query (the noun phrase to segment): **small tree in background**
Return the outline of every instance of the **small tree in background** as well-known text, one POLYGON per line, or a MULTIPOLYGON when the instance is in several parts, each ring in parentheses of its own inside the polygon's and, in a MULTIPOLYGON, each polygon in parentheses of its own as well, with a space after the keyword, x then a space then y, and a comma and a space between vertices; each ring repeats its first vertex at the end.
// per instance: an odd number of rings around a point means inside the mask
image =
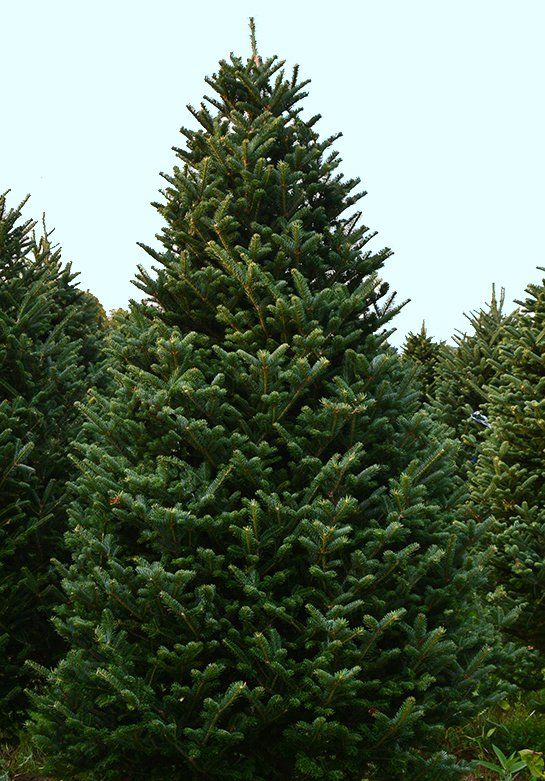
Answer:
MULTIPOLYGON (((545 607, 543 601, 545 590, 545 485, 543 479, 545 464, 545 282, 527 287, 527 299, 520 303, 521 308, 505 327, 505 336, 501 345, 499 362, 503 370, 490 387, 487 411, 493 426, 484 441, 473 484, 473 499, 476 510, 483 516, 490 514, 494 517, 493 540, 496 550, 493 562, 496 580, 508 604, 523 604, 524 609, 509 630, 524 643, 545 652, 545 607)), ((530 684, 536 687, 541 683, 538 677, 530 684)))
POLYGON ((246 62, 233 55, 208 82, 216 95, 191 111, 200 129, 183 131, 187 147, 176 150, 180 164, 166 180, 161 251, 148 250, 158 266, 151 274, 141 268, 137 283, 147 296, 120 325, 112 394, 98 394, 87 408, 86 434, 69 538, 74 560, 63 575, 66 600, 55 623, 70 649, 34 700, 34 738, 58 773, 84 779, 218 779, 354 781, 371 771, 377 778, 448 776, 454 762, 437 750, 446 723, 456 723, 482 706, 491 628, 482 624, 473 599, 482 579, 478 558, 468 553, 480 532, 476 524, 457 517, 460 492, 447 436, 419 407, 418 393, 394 350, 387 346, 387 326, 396 311, 386 285, 375 276, 390 253, 369 251, 370 232, 348 211, 357 202, 356 181, 342 178, 332 139, 320 140, 315 128, 318 117, 302 118, 300 103, 306 93, 296 68, 288 78, 276 56, 263 60, 254 52, 246 62))
POLYGON ((469 333, 460 333, 454 337, 456 349, 443 351, 437 370, 438 376, 435 389, 433 405, 436 417, 450 427, 461 444, 458 460, 464 471, 476 462, 481 442, 489 424, 485 411, 489 385, 500 370, 499 355, 500 345, 505 332, 505 325, 508 319, 503 311, 505 294, 503 288, 498 299, 493 285, 490 305, 466 316, 473 330, 469 333))
POLYGON ((407 336, 402 349, 402 355, 404 359, 411 362, 416 368, 418 380, 421 388, 421 398, 423 402, 429 401, 434 397, 437 381, 438 365, 444 353, 453 349, 441 342, 435 342, 427 332, 424 321, 420 331, 416 333, 410 332, 407 336))
POLYGON ((60 642, 49 621, 55 587, 50 558, 60 554, 66 518, 66 482, 75 470, 68 456, 68 444, 76 437, 80 421, 75 405, 84 395, 89 383, 96 380, 95 368, 99 355, 102 326, 101 311, 95 298, 76 289, 70 266, 61 265, 59 249, 52 247, 47 231, 39 240, 32 233, 34 223, 21 219, 21 208, 8 209, 5 195, 0 197, 0 598, 2 605, 0 628, 0 730, 10 732, 17 727, 24 711, 23 687, 28 678, 24 665, 27 658, 50 664, 56 657, 60 642))

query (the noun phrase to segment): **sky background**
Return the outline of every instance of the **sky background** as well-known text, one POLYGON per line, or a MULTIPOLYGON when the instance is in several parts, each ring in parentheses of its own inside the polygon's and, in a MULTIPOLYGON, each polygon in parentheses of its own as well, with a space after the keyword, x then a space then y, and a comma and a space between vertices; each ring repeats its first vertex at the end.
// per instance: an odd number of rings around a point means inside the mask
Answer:
POLYGON ((162 220, 150 205, 162 185, 159 172, 171 170, 180 125, 191 124, 185 104, 199 102, 206 89, 204 79, 229 52, 249 55, 248 16, 255 15, 259 49, 264 56, 276 53, 312 80, 305 111, 324 115, 318 127, 324 135, 341 130, 344 136, 337 144, 347 176, 359 176, 368 194, 362 202, 365 224, 379 232, 371 247, 390 246, 395 252, 382 274, 402 299, 412 299, 397 319, 396 343, 425 320, 431 334, 444 340, 466 324, 462 313, 478 308, 490 298, 491 283, 506 287, 507 301, 521 297, 527 284, 541 278, 535 266, 545 266, 544 198, 545 166, 544 50, 545 0, 366 0, 249 2, 242 0, 191 2, 164 0, 78 0, 0 0, 2 86, 0 90, 0 190, 12 189, 11 204, 31 192, 25 215, 39 218, 44 210, 65 256, 81 274, 81 284, 97 295, 107 310, 124 305, 139 292, 130 282, 138 263, 150 264, 136 241, 152 244, 162 220))

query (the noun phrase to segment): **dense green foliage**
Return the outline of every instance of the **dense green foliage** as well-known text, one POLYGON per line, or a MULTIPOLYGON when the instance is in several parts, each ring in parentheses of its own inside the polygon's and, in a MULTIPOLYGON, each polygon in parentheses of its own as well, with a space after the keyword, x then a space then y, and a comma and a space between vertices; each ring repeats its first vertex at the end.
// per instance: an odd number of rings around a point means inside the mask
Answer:
POLYGON ((427 332, 424 321, 420 331, 415 333, 411 332, 406 337, 402 350, 403 358, 413 364, 417 372, 418 381, 421 388, 421 400, 425 402, 429 401, 434 397, 438 378, 438 369, 441 359, 445 352, 449 352, 453 349, 443 343, 435 342, 427 332))
POLYGON ((489 385, 499 371, 499 350, 507 318, 504 313, 504 290, 498 299, 493 285, 490 305, 466 316, 471 326, 470 333, 461 332, 454 336, 455 349, 443 351, 439 362, 433 404, 436 416, 450 427, 461 444, 458 461, 464 470, 475 463, 487 428, 485 419, 481 422, 472 418, 473 413, 485 414, 489 385))
POLYGON ((545 467, 545 366, 543 360, 545 341, 545 288, 543 283, 528 286, 526 299, 505 328, 506 334, 500 349, 499 364, 502 370, 490 387, 487 410, 492 423, 489 435, 485 439, 475 475, 473 496, 475 507, 483 517, 490 513, 495 521, 493 540, 496 550, 493 561, 496 579, 509 604, 525 606, 512 631, 524 642, 545 652, 545 610, 543 604, 545 584, 545 488, 543 478, 545 467))
POLYGON ((113 388, 88 403, 80 475, 67 540, 74 558, 64 574, 65 603, 59 608, 55 625, 70 649, 34 700, 34 735, 52 770, 76 779, 262 779, 343 779, 447 776, 454 762, 438 750, 446 724, 463 720, 482 705, 492 629, 481 624, 474 597, 483 579, 478 556, 469 552, 481 530, 458 511, 462 489, 446 432, 423 411, 408 372, 387 342, 387 325, 396 311, 386 285, 375 276, 390 252, 371 253, 366 247, 371 234, 349 210, 360 196, 338 172, 332 137, 322 142, 314 129, 318 118, 303 119, 299 104, 305 94, 296 69, 289 79, 276 57, 261 61, 255 50, 248 62, 232 56, 208 82, 216 94, 191 112, 201 128, 183 131, 187 146, 176 151, 180 164, 166 179, 162 251, 148 250, 158 266, 151 274, 141 269, 137 282, 147 297, 116 328, 113 388))
POLYGON ((55 584, 49 559, 60 554, 66 517, 66 479, 75 471, 68 457, 69 442, 77 435, 79 415, 74 405, 83 397, 89 384, 95 381, 102 326, 101 310, 95 298, 78 290, 69 265, 62 266, 59 250, 51 246, 49 233, 45 232, 38 241, 32 233, 33 223, 21 219, 20 209, 8 209, 5 196, 0 196, 0 599, 2 603, 0 626, 0 731, 11 731, 19 722, 23 705, 22 689, 27 679, 23 663, 29 658, 51 664, 60 641, 49 625, 55 584))

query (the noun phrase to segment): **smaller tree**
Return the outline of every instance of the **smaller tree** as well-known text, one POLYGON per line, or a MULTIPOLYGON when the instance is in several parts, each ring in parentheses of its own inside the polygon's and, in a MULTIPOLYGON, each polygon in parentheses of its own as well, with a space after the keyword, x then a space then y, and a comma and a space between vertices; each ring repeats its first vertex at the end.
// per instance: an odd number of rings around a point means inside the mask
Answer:
POLYGON ((438 366, 443 354, 451 349, 442 342, 435 342, 432 337, 428 335, 424 320, 418 333, 409 332, 402 349, 402 355, 405 360, 411 362, 415 367, 421 390, 421 400, 425 402, 433 398, 436 387, 438 366))
POLYGON ((545 484, 543 478, 545 467, 545 281, 527 288, 527 296, 520 309, 503 328, 503 336, 499 350, 499 365, 504 368, 489 387, 489 400, 486 408, 493 425, 484 440, 473 482, 473 501, 476 513, 483 516, 491 512, 495 522, 493 541, 496 549, 493 564, 496 581, 508 604, 525 607, 509 630, 525 644, 545 652, 545 605, 543 599, 545 591, 545 484))
POLYGON ((461 332, 454 336, 455 348, 443 351, 437 369, 437 377, 433 403, 435 416, 450 427, 461 444, 458 457, 459 463, 464 470, 476 462, 482 439, 489 425, 485 410, 488 397, 488 386, 499 370, 499 350, 507 320, 504 311, 505 292, 502 287, 499 300, 496 295, 495 286, 492 286, 491 302, 484 308, 466 315, 472 329, 469 333, 461 332))
POLYGON ((91 295, 78 290, 69 265, 62 266, 59 249, 51 245, 51 233, 46 231, 38 238, 33 232, 34 222, 21 220, 21 208, 8 209, 5 194, 0 199, 0 598, 2 602, 2 617, 0 627, 0 730, 10 732, 20 722, 24 712, 23 689, 27 681, 25 661, 30 658, 49 664, 56 658, 60 640, 50 627, 50 614, 56 588, 50 558, 61 555, 65 520, 66 484, 75 471, 68 453, 69 442, 77 436, 80 420, 75 404, 82 399, 89 384, 99 379, 96 370, 101 348, 103 325, 100 305, 91 295))

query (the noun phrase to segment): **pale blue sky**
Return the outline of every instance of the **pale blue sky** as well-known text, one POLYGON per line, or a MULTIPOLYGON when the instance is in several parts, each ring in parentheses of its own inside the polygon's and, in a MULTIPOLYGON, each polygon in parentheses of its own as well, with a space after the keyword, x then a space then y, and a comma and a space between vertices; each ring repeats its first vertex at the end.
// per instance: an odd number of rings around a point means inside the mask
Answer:
POLYGON ((32 193, 27 213, 38 217, 43 210, 85 286, 97 295, 107 309, 123 305, 138 291, 129 283, 137 264, 148 260, 135 241, 151 243, 162 222, 150 205, 162 183, 158 171, 170 169, 175 158, 169 147, 180 142, 178 128, 190 120, 184 104, 198 102, 206 88, 203 80, 230 51, 246 55, 249 49, 247 19, 255 15, 261 54, 276 53, 301 67, 303 76, 312 78, 306 110, 323 114, 321 133, 344 131, 339 143, 345 174, 360 177, 368 194, 363 202, 365 224, 380 232, 372 246, 388 245, 396 251, 383 273, 401 297, 413 299, 397 319, 400 340, 408 329, 417 329, 424 317, 432 334, 443 339, 465 324, 462 312, 479 307, 488 298, 492 281, 507 288, 507 300, 520 297, 526 284, 539 278, 536 265, 545 265, 544 203, 545 159, 544 144, 545 0, 340 0, 336 2, 215 0, 199 3, 175 1, 83 0, 0 0, 2 85, 0 95, 0 190, 12 188, 13 200, 32 193))

